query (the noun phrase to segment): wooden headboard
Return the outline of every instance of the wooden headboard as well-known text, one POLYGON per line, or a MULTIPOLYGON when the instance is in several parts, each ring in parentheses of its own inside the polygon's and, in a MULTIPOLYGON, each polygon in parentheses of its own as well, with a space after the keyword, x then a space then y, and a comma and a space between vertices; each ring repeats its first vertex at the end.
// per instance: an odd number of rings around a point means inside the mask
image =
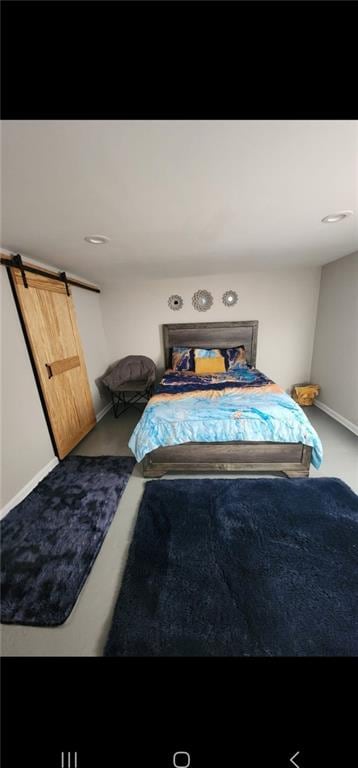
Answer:
POLYGON ((174 347, 227 348, 245 345, 247 361, 250 365, 256 366, 256 358, 258 321, 235 321, 228 322, 167 324, 163 325, 163 331, 165 362, 165 367, 168 368, 170 363, 170 350, 174 347))

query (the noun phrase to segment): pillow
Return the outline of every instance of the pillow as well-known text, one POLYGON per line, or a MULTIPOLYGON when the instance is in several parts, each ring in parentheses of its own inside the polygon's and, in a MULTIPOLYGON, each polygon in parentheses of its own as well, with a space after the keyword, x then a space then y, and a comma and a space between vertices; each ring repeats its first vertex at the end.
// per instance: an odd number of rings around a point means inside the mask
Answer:
POLYGON ((223 352, 218 348, 211 349, 194 348, 195 373, 210 373, 225 372, 226 370, 225 358, 223 352))
POLYGON ((241 345, 235 348, 228 348, 222 351, 225 355, 227 370, 232 370, 243 365, 247 365, 246 354, 246 350, 244 345, 241 345))
POLYGON ((194 371, 194 352, 192 348, 173 347, 171 355, 171 368, 176 371, 194 371))
POLYGON ((199 357, 195 359, 195 372, 199 374, 212 373, 219 373, 226 372, 225 360, 223 356, 218 357, 199 357))
POLYGON ((194 355, 195 359, 200 358, 217 358, 223 356, 224 356, 223 352, 224 351, 217 348, 212 348, 208 349, 204 348, 195 348, 194 351, 194 355))

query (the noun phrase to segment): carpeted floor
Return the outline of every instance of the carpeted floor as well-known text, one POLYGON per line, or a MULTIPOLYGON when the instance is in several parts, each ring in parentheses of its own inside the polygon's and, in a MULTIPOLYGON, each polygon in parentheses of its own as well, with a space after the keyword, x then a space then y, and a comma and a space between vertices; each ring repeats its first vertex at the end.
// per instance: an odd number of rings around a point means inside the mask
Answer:
POLYGON ((146 485, 104 656, 349 656, 358 654, 357 613, 358 496, 340 480, 332 478, 304 479, 262 479, 229 480, 191 479, 150 481, 146 485))
POLYGON ((55 626, 61 624, 67 619, 86 580, 105 537, 136 461, 130 457, 107 456, 89 457, 71 455, 63 461, 18 505, 8 514, 1 524, 1 621, 5 623, 22 624, 36 626, 55 626))

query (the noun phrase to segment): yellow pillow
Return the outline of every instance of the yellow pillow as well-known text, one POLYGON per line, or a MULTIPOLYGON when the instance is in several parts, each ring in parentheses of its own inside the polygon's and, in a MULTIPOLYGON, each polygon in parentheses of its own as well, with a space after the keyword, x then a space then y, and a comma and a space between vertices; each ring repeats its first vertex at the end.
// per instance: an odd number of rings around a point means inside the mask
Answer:
POLYGON ((225 364, 225 360, 223 356, 218 357, 214 357, 210 358, 209 357, 195 358, 195 372, 199 374, 212 373, 217 373, 226 372, 225 364))

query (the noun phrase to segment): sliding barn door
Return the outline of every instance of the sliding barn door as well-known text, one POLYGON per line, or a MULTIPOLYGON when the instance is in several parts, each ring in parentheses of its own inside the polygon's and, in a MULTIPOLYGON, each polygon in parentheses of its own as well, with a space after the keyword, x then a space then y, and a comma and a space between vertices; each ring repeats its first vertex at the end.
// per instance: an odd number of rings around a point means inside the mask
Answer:
POLYGON ((66 283, 37 274, 25 272, 26 288, 20 269, 11 268, 12 283, 16 294, 24 330, 36 370, 50 427, 59 458, 64 458, 79 441, 94 427, 96 421, 84 358, 76 321, 72 297, 67 295, 66 283))

